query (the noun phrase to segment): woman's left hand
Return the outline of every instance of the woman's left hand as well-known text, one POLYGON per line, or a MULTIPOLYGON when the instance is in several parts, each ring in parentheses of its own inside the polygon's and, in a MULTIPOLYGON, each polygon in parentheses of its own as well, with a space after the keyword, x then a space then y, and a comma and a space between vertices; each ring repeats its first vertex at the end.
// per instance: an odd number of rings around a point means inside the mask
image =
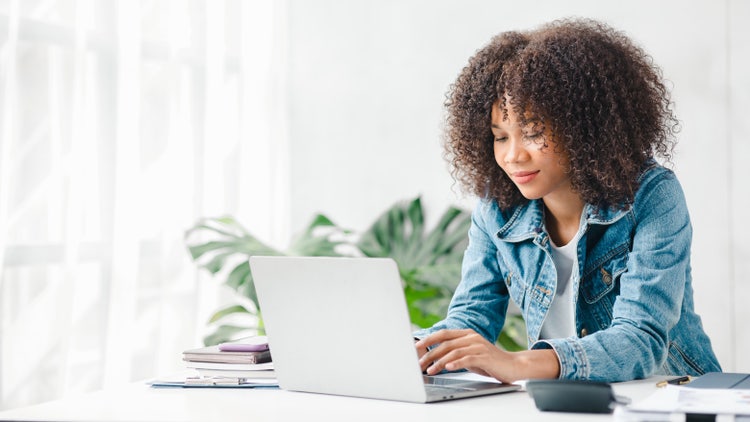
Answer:
POLYGON ((421 369, 429 375, 435 375, 444 369, 450 371, 465 369, 481 375, 492 377, 502 382, 513 382, 520 379, 531 378, 555 378, 559 372, 559 365, 557 357, 553 350, 532 350, 520 352, 508 352, 499 348, 471 329, 440 330, 426 337, 416 343, 417 348, 434 347, 420 358, 421 369))

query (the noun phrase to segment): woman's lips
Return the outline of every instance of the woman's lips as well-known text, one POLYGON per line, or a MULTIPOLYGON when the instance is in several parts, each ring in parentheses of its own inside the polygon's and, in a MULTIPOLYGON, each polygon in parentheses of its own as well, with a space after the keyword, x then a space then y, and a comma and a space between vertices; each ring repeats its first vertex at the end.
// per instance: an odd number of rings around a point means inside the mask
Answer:
POLYGON ((538 175, 539 171, 520 171, 512 173, 513 180, 518 184, 525 184, 530 182, 538 175))

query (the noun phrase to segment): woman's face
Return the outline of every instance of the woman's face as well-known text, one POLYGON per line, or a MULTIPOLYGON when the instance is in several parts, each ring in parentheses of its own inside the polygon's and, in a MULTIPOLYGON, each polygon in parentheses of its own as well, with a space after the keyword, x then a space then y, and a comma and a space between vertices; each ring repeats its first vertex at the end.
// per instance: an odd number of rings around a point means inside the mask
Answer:
POLYGON ((508 101, 507 119, 497 101, 492 107, 491 122, 491 128, 494 138, 493 144, 495 160, 517 187, 523 196, 528 199, 551 199, 555 196, 566 197, 572 193, 570 178, 567 172, 568 162, 568 157, 566 153, 557 151, 550 132, 537 127, 532 123, 522 127, 518 117, 508 101))

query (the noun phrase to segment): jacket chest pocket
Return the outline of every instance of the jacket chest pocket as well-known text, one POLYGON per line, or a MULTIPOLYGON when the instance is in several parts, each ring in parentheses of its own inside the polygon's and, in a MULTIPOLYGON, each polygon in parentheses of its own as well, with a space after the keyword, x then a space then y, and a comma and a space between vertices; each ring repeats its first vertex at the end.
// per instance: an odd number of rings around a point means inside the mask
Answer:
POLYGON ((579 288, 580 297, 584 300, 581 304, 596 320, 600 328, 605 328, 610 325, 612 318, 612 311, 616 297, 619 293, 620 276, 627 270, 627 249, 610 259, 602 262, 598 265, 588 268, 583 278, 579 288))

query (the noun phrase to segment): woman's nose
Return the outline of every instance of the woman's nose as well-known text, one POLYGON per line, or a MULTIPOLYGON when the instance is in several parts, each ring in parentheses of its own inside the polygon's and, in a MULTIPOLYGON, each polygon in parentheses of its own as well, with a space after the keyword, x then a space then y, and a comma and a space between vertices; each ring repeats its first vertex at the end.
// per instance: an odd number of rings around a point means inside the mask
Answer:
POLYGON ((523 159, 526 153, 525 147, 521 140, 515 137, 509 139, 506 143, 506 150, 504 156, 504 162, 509 164, 523 161, 523 159))

